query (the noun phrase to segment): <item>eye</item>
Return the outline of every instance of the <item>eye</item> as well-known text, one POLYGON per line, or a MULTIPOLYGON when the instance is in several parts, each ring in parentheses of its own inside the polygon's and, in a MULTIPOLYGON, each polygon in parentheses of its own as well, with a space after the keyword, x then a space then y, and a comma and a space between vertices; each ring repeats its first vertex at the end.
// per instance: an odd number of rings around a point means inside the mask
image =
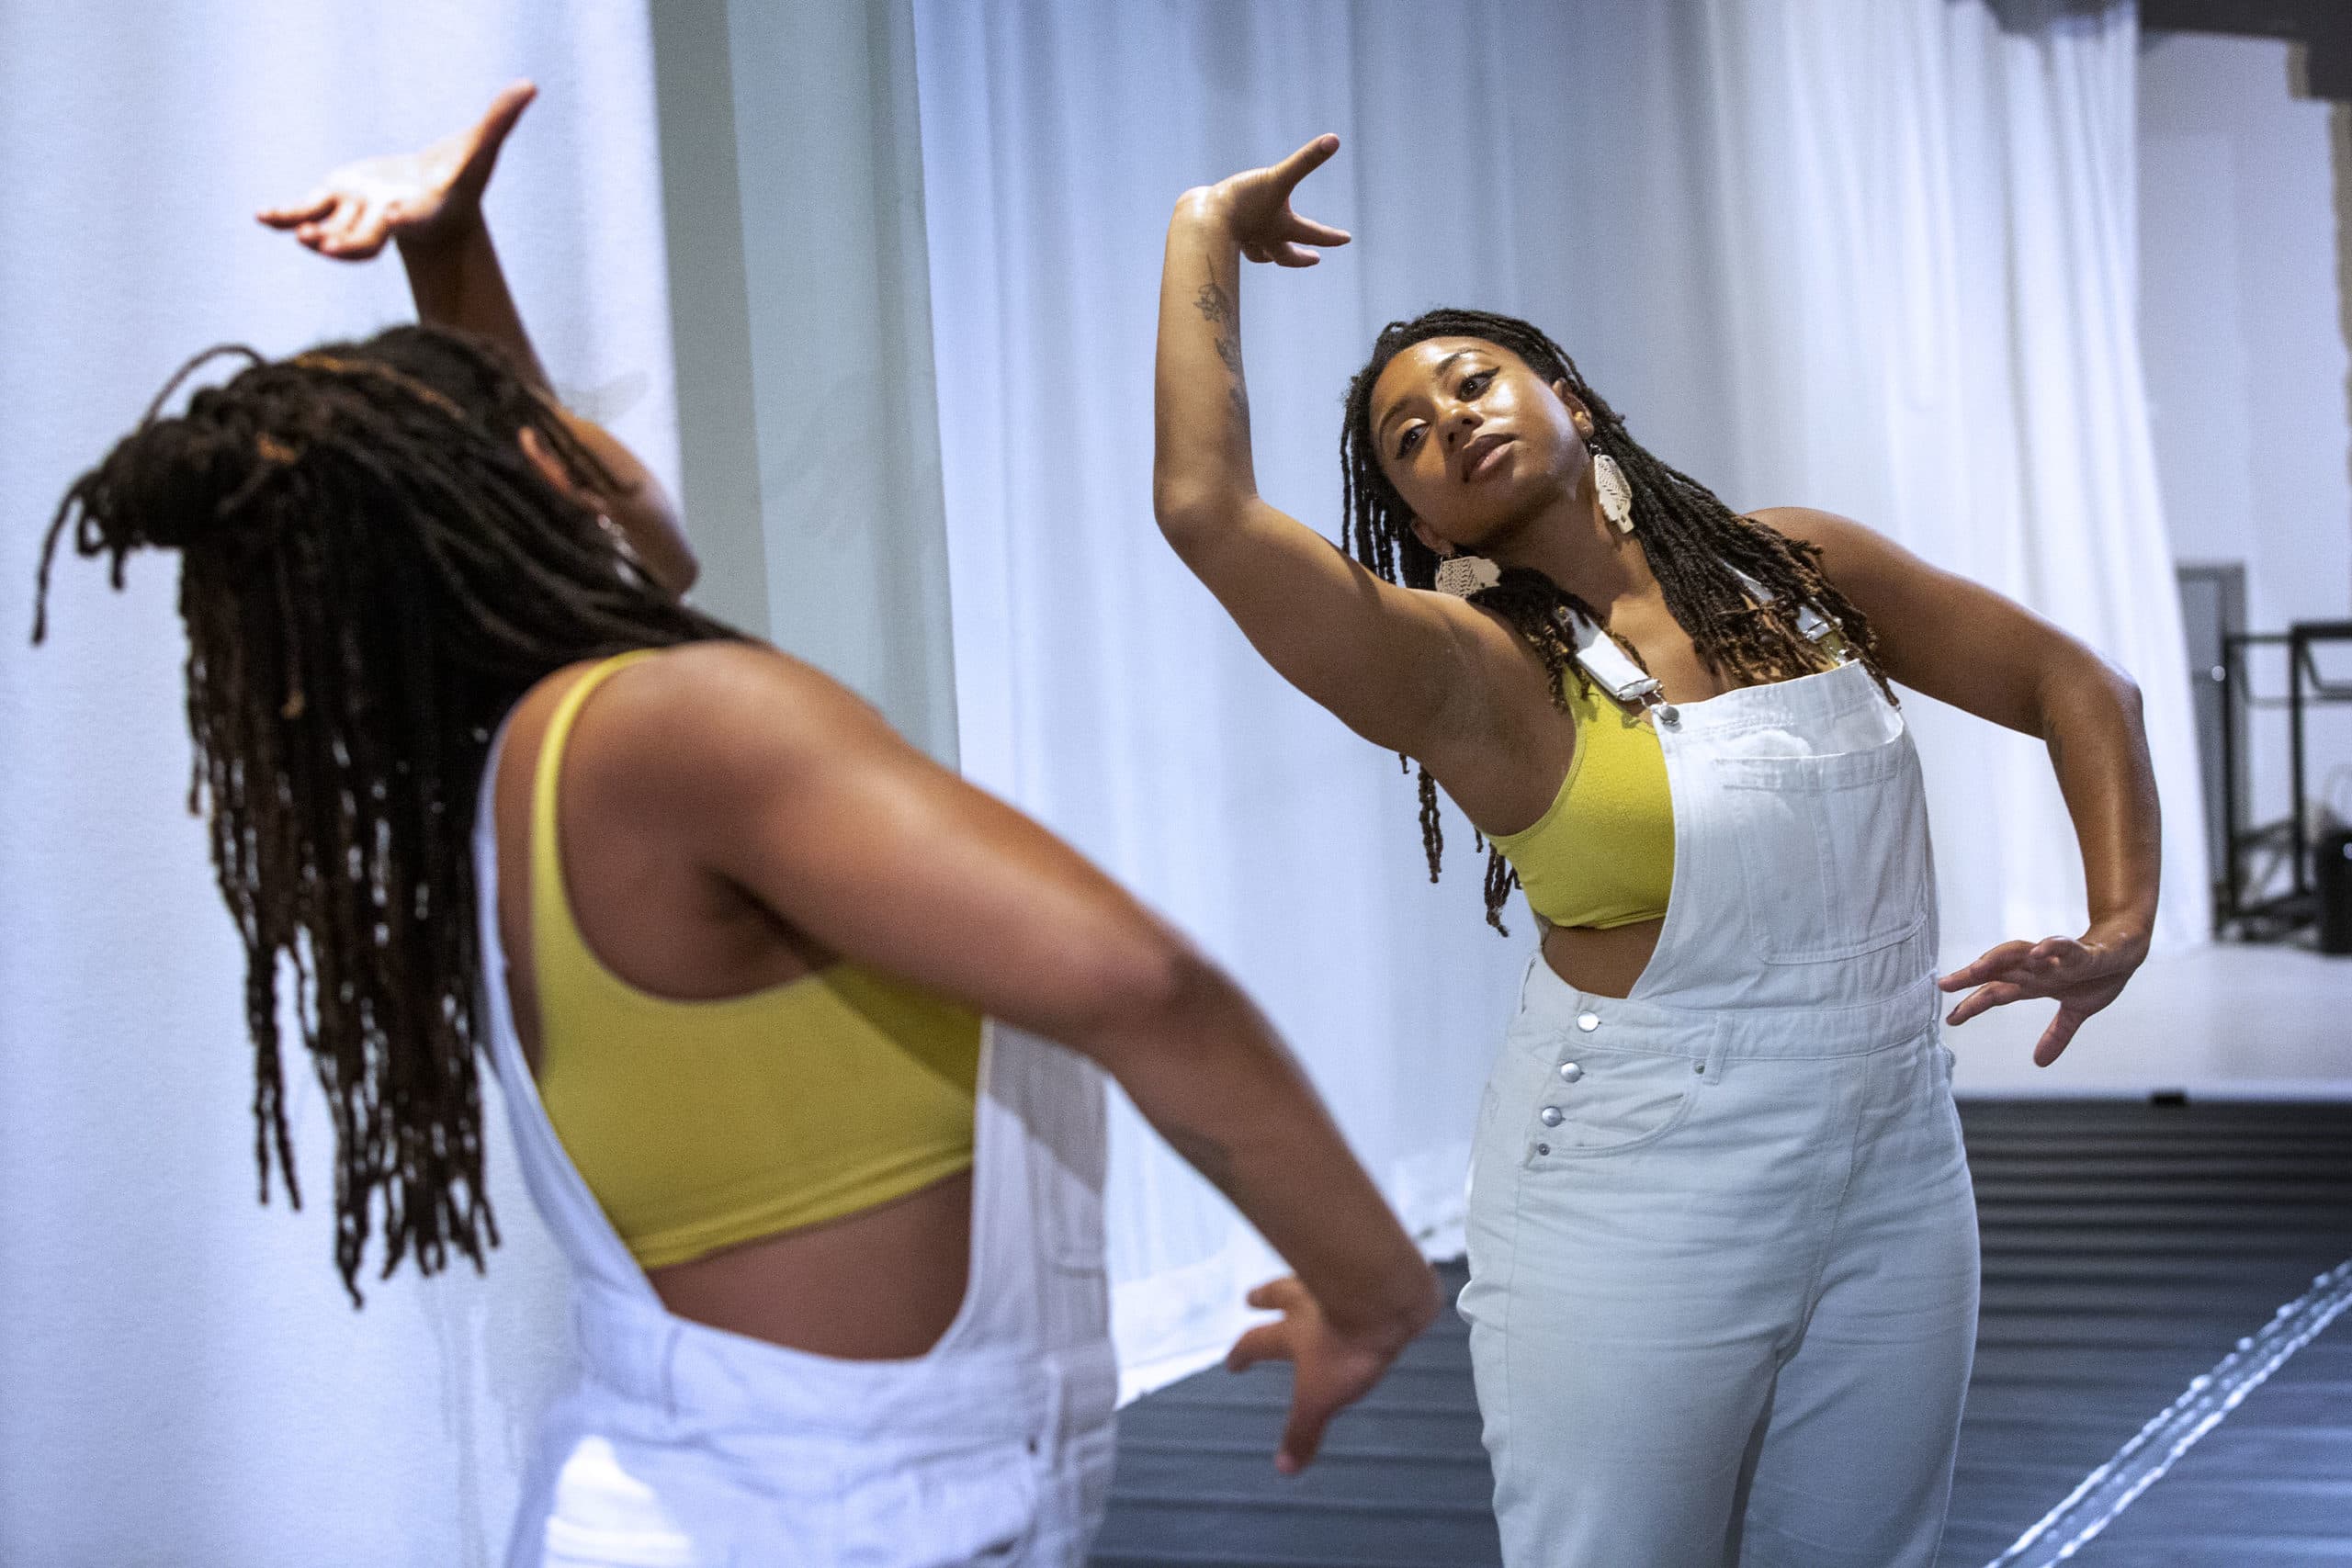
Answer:
POLYGON ((1417 446, 1424 432, 1424 427, 1416 425, 1407 429, 1399 438, 1396 455, 1399 458, 1408 456, 1417 446))
POLYGON ((1466 399, 1474 399, 1482 394, 1491 382, 1496 373, 1492 369, 1474 373, 1464 378, 1459 388, 1459 395, 1466 399))

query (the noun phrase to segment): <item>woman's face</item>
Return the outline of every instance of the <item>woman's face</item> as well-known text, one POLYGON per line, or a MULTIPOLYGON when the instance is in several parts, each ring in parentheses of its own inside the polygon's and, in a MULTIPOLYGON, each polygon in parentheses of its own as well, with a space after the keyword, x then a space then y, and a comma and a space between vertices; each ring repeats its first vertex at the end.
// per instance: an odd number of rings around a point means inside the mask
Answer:
POLYGON ((1376 377, 1370 400, 1371 434, 1380 467, 1412 512, 1416 535, 1437 553, 1482 553, 1542 508, 1577 491, 1588 465, 1585 440, 1591 429, 1590 415, 1560 381, 1547 385, 1511 351, 1476 337, 1435 337, 1401 350, 1376 377))

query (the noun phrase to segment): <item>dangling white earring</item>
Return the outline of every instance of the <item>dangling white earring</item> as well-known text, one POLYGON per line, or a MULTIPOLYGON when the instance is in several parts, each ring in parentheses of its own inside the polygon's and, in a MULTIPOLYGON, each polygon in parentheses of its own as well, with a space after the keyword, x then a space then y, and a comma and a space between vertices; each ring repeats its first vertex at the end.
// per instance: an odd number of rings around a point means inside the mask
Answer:
POLYGON ((1592 451, 1590 457, 1595 491, 1602 513, 1620 534, 1630 534, 1634 527, 1633 497, 1629 483, 1616 461, 1605 452, 1592 451))
POLYGON ((1499 582, 1501 574, 1495 563, 1487 558, 1462 554, 1442 558, 1438 570, 1434 586, 1438 592, 1466 599, 1476 592, 1499 582))

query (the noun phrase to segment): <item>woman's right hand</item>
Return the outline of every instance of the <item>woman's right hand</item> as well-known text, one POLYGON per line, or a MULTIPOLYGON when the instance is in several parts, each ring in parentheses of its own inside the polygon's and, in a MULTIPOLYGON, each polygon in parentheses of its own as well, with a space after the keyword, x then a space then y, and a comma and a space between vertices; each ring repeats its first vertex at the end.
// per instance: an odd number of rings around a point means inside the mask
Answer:
POLYGON ((1369 1331, 1345 1332, 1333 1325, 1304 1284, 1295 1275, 1260 1285, 1247 1295, 1250 1307, 1282 1313, 1281 1320, 1248 1329, 1228 1351, 1227 1369, 1235 1372, 1264 1360, 1289 1360, 1294 1366, 1293 1396, 1274 1463, 1283 1474, 1295 1474, 1314 1460, 1328 1423, 1338 1412, 1370 1391, 1413 1337, 1435 1317, 1437 1307, 1434 1278, 1423 1264, 1422 1275, 1429 1282, 1412 1314, 1369 1331))
POLYGON ((1331 247, 1349 243, 1351 237, 1346 231, 1299 217, 1291 207, 1292 195, 1303 179, 1336 153, 1340 142, 1336 135, 1326 134, 1314 140, 1276 164, 1237 173, 1199 194, 1216 210, 1246 259, 1295 267, 1311 266, 1320 260, 1315 246, 1331 247))
POLYGON ((259 210, 257 219, 269 227, 290 231, 308 248, 334 259, 356 261, 373 257, 389 241, 429 242, 475 218, 503 141, 537 91, 530 82, 518 80, 500 92, 479 120, 416 152, 360 160, 339 167, 298 203, 259 210))

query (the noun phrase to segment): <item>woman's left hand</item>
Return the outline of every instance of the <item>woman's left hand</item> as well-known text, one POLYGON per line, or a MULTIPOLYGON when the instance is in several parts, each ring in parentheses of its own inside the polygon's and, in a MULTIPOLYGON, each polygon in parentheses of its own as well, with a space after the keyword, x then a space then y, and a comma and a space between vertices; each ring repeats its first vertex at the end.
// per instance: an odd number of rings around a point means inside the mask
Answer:
POLYGON ((334 259, 357 261, 375 256, 389 241, 428 242, 473 218, 504 139, 537 91, 531 83, 517 82, 500 91, 480 119, 418 152, 365 159, 338 168, 299 203, 262 210, 255 215, 266 226, 290 231, 304 246, 334 259))
POLYGON ((2061 1007, 2037 1043, 2033 1058, 2037 1066, 2047 1066, 2060 1056, 2084 1021, 2114 1000, 2146 955, 2148 939, 2139 932, 2094 925, 2082 938, 2050 937, 2035 943, 2014 940, 1989 950, 1973 963, 1939 979, 1939 988, 1948 993, 1976 987, 1951 1010, 1945 1021, 1955 1026, 1995 1007, 2031 998, 2057 998, 2061 1007))

